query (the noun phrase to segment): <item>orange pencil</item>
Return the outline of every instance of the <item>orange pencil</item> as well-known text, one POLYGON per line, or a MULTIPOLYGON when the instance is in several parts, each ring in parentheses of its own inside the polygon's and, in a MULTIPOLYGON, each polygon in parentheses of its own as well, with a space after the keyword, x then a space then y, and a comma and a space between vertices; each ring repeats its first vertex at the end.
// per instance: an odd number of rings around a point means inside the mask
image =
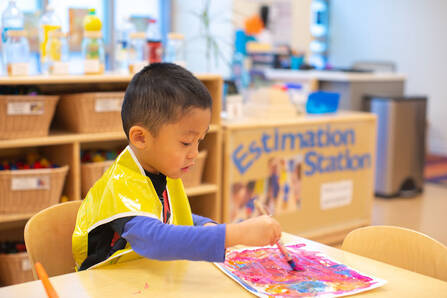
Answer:
POLYGON ((35 268, 37 272, 37 274, 42 283, 49 298, 59 298, 59 297, 52 285, 44 268, 41 263, 37 262, 35 264, 35 268))
MULTIPOLYGON (((291 268, 295 271, 304 271, 304 268, 300 266, 296 265, 296 264, 288 251, 280 239, 275 243, 283 256, 284 256, 291 268)), ((263 205, 256 200, 254 200, 254 203, 256 207, 263 215, 270 215, 269 213, 263 205)))

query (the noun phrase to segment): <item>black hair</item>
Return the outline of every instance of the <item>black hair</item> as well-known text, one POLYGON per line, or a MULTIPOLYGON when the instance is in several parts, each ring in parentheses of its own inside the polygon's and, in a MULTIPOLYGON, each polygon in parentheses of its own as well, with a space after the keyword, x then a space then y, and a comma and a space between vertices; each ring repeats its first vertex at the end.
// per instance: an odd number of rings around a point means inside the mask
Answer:
POLYGON ((148 129, 152 135, 156 136, 160 127, 165 124, 174 122, 178 120, 184 112, 193 107, 205 109, 211 109, 212 103, 212 99, 205 85, 190 72, 182 67, 178 65, 170 63, 155 63, 145 67, 132 78, 126 90, 122 106, 121 115, 124 132, 129 139, 129 129, 135 125, 141 125, 148 129))

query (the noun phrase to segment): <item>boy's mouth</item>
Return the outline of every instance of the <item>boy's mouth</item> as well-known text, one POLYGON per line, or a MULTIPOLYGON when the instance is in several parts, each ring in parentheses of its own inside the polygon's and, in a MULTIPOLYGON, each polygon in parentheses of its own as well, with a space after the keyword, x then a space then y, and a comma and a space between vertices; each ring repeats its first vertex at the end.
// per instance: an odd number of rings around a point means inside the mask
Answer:
POLYGON ((191 165, 181 168, 182 172, 186 172, 194 165, 191 165))

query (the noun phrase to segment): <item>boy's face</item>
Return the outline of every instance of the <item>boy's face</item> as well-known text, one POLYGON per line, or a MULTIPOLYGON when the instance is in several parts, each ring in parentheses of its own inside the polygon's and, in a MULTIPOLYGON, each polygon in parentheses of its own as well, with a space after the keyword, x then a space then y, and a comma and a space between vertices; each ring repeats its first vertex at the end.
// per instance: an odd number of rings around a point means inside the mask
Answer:
POLYGON ((155 137, 148 133, 148 140, 147 144, 143 149, 140 155, 141 159, 140 161, 144 169, 153 173, 161 173, 171 178, 179 178, 189 170, 194 163, 197 156, 199 143, 203 140, 208 130, 211 119, 211 109, 191 108, 176 122, 162 125, 155 137))

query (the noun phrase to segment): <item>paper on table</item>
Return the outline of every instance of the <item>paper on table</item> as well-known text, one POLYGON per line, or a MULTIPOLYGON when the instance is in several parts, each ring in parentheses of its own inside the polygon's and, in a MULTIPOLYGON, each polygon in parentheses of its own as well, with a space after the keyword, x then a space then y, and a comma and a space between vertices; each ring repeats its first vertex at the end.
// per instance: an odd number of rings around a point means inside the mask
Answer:
POLYGON ((260 297, 283 296, 298 296, 338 297, 357 293, 373 289, 383 285, 387 282, 381 279, 365 275, 332 259, 320 252, 310 248, 303 243, 296 243, 286 246, 296 263, 305 268, 303 272, 291 271, 288 263, 284 261, 278 248, 271 246, 256 248, 233 249, 227 250, 225 263, 214 263, 217 267, 252 293, 260 297))

